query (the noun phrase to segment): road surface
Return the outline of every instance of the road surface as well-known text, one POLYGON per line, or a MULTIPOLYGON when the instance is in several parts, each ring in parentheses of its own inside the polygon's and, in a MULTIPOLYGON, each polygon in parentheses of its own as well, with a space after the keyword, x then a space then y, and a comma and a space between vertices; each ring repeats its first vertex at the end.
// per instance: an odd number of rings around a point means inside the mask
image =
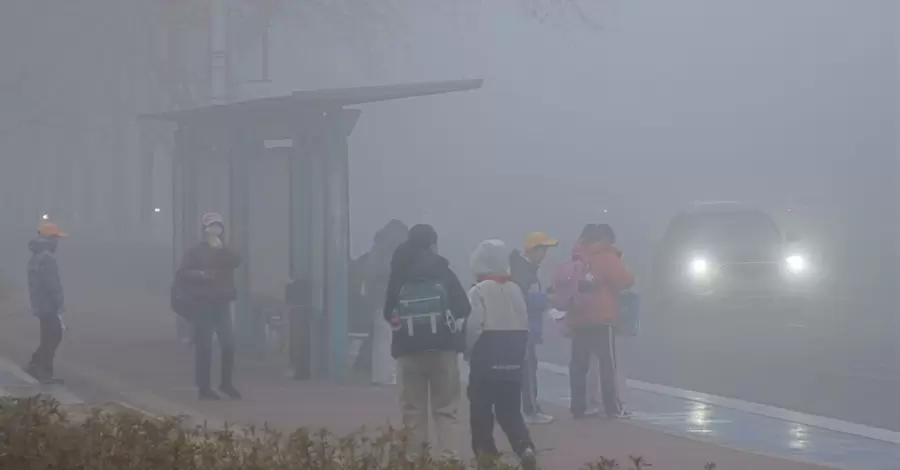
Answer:
MULTIPOLYGON (((687 312, 669 307, 667 312, 644 312, 641 335, 636 338, 621 338, 619 342, 620 361, 627 377, 647 382, 718 395, 893 430, 900 430, 900 409, 896 402, 900 394, 900 373, 896 323, 886 312, 850 302, 822 301, 808 304, 803 308, 767 305, 721 306, 705 312, 687 312)), ((547 325, 547 333, 541 353, 542 360, 561 365, 568 365, 569 342, 558 334, 559 328, 551 323, 547 325)))

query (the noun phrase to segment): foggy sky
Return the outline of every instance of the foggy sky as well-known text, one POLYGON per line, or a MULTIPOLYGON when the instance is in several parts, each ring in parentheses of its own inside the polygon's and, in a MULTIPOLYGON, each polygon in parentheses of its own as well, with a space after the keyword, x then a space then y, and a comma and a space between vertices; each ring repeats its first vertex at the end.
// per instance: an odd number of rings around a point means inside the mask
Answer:
POLYGON ((515 7, 464 3, 456 8, 413 7, 401 1, 403 14, 398 31, 367 31, 376 37, 362 54, 352 46, 324 48, 316 59, 299 61, 281 59, 310 45, 300 33, 275 32, 283 40, 273 57, 274 87, 282 90, 484 76, 485 88, 477 92, 367 106, 352 139, 352 200, 354 252, 365 250, 375 229, 392 217, 435 224, 440 232, 459 239, 460 249, 485 237, 500 236, 515 244, 528 230, 548 230, 570 239, 583 222, 598 219, 606 206, 630 213, 630 223, 659 228, 660 220, 695 199, 739 199, 782 208, 789 198, 854 216, 895 197, 896 66, 897 61, 895 4, 889 0, 838 0, 740 1, 693 0, 676 2, 644 1, 603 1, 594 14, 601 28, 594 29, 567 18, 539 22, 515 7))

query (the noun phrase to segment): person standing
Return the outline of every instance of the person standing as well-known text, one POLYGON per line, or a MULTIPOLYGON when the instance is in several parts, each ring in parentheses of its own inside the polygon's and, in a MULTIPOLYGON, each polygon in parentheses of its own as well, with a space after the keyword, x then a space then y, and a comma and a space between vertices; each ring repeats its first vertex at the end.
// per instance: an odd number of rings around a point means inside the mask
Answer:
POLYGON ((634 277, 622 261, 620 252, 615 246, 615 233, 608 224, 599 224, 585 230, 573 257, 585 265, 585 278, 579 280, 575 304, 566 315, 572 332, 572 348, 570 371, 571 413, 577 418, 588 416, 587 399, 587 379, 591 356, 596 355, 599 360, 599 371, 603 406, 607 416, 616 418, 628 416, 623 412, 618 395, 614 326, 620 314, 620 293, 634 284, 634 277))
POLYGON ((470 424, 473 450, 477 459, 495 459, 500 456, 493 438, 494 421, 498 423, 506 435, 514 452, 518 455, 525 469, 536 468, 536 458, 533 443, 521 410, 523 381, 527 374, 523 373, 526 363, 525 353, 529 340, 529 320, 525 301, 520 288, 512 282, 506 245, 501 240, 488 240, 481 243, 471 256, 470 263, 478 283, 469 290, 468 297, 473 310, 466 323, 466 357, 470 364, 467 396, 470 402, 470 424))
POLYGON ((430 225, 415 225, 409 231, 407 241, 400 245, 393 254, 383 313, 392 330, 391 353, 398 362, 398 374, 403 422, 412 432, 410 443, 414 452, 429 443, 429 414, 431 414, 437 435, 436 449, 452 453, 457 450, 458 414, 461 390, 458 358, 463 349, 461 325, 469 315, 471 309, 467 294, 456 275, 450 270, 448 261, 437 253, 437 234, 430 225))
POLYGON ((548 424, 554 421, 554 417, 544 413, 537 401, 538 390, 537 377, 538 364, 536 350, 537 345, 542 344, 543 330, 543 318, 548 306, 546 294, 543 290, 538 275, 539 268, 549 248, 558 246, 558 241, 541 232, 534 232, 527 236, 523 247, 524 251, 514 250, 509 256, 509 263, 512 280, 522 291, 527 307, 529 327, 529 339, 526 351, 526 362, 523 371, 524 377, 522 385, 522 404, 526 422, 530 424, 548 424))
POLYGON ((391 257, 396 250, 407 238, 409 229, 403 222, 393 219, 383 228, 376 233, 373 245, 363 265, 364 275, 362 290, 364 296, 374 317, 371 339, 372 370, 371 379, 373 384, 382 385, 396 385, 397 363, 391 355, 392 332, 389 324, 383 321, 384 313, 381 308, 384 304, 386 291, 389 278, 391 257))
POLYGON ((63 328, 61 317, 65 309, 64 295, 55 254, 58 246, 59 239, 68 237, 55 223, 45 222, 39 226, 38 235, 28 243, 32 254, 28 266, 28 282, 32 312, 40 321, 40 343, 25 371, 43 384, 56 384, 63 382, 54 376, 54 360, 57 349, 62 340, 63 328))
POLYGON ((200 400, 217 400, 221 398, 211 387, 211 362, 213 334, 217 336, 221 353, 221 377, 219 390, 231 399, 240 399, 241 395, 233 385, 233 372, 235 357, 235 341, 230 307, 237 295, 234 279, 234 273, 241 263, 240 256, 226 246, 224 240, 224 220, 218 213, 207 213, 201 219, 202 240, 188 251, 177 274, 185 289, 190 317, 194 328, 195 366, 195 378, 200 400))

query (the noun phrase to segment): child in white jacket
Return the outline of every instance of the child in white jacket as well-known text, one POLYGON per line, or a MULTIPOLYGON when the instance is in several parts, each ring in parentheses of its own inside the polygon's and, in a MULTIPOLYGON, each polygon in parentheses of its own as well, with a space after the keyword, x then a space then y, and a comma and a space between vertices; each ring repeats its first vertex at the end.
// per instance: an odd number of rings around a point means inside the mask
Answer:
POLYGON ((470 403, 472 446, 478 459, 490 458, 499 454, 492 436, 495 418, 526 469, 536 468, 534 447, 521 410, 521 388, 529 325, 525 302, 520 288, 512 282, 509 273, 508 249, 501 240, 488 240, 481 243, 472 255, 470 262, 479 282, 468 293, 472 311, 466 322, 466 358, 470 364, 469 384, 467 393, 470 403))

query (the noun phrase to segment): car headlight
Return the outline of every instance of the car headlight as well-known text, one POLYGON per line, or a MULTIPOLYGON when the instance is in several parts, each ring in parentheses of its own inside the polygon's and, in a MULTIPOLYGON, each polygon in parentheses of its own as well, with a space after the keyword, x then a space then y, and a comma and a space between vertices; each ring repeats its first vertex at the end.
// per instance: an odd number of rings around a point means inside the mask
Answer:
POLYGON ((800 255, 790 255, 785 258, 785 265, 789 273, 797 275, 806 273, 809 267, 806 258, 800 255))
POLYGON ((709 277, 712 269, 710 261, 703 257, 698 256, 689 260, 687 267, 687 272, 692 279, 699 280, 705 279, 709 277))

